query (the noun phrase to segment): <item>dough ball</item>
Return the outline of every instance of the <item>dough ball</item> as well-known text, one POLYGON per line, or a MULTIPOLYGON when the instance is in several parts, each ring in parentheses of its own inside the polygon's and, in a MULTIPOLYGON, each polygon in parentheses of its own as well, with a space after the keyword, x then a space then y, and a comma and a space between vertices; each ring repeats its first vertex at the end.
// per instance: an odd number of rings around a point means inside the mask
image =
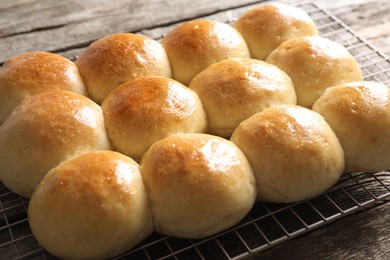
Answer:
POLYGON ((62 259, 107 259, 125 252, 152 233, 153 229, 153 222, 138 164, 127 156, 111 151, 97 151, 83 154, 60 164, 49 172, 43 179, 33 194, 28 207, 29 222, 32 232, 39 243, 50 253, 62 259))
POLYGON ((152 145, 141 161, 141 172, 148 195, 156 231, 165 234, 177 237, 192 238, 201 238, 215 234, 234 225, 247 215, 255 202, 256 194, 255 180, 250 166, 243 153, 231 142, 223 138, 204 134, 184 134, 168 137, 152 145))
POLYGON ((358 64, 354 58, 345 47, 340 44, 325 38, 318 36, 306 37, 291 39, 284 42, 270 54, 266 60, 267 62, 275 65, 286 72, 293 81, 297 96, 297 104, 305 107, 310 108, 316 99, 321 96, 325 89, 329 87, 355 81, 359 81, 363 79, 362 72, 358 64))
POLYGON ((87 97, 69 91, 50 91, 34 95, 23 100, 0 127, 0 169, 1 179, 6 187, 16 193, 26 197, 30 197, 36 186, 47 172, 59 163, 77 155, 92 150, 109 149, 110 147, 105 131, 103 115, 101 108, 87 97))
POLYGON ((240 17, 233 26, 240 32, 247 43, 251 54, 251 57, 256 59, 265 60, 270 53, 283 42, 289 39, 306 36, 314 36, 318 35, 317 27, 311 18, 304 10, 290 5, 278 3, 273 3, 269 4, 263 4, 251 9, 240 17))
POLYGON ((240 124, 234 132, 231 139, 245 154, 252 167, 257 181, 258 199, 262 201, 280 203, 290 203, 309 199, 325 191, 337 182, 344 169, 344 153, 337 137, 321 115, 306 108, 290 105, 280 105, 268 108, 254 115, 240 124))
POLYGON ((249 58, 250 54, 246 43, 239 32, 230 25, 220 22, 208 20, 193 20, 182 24, 170 31, 162 40, 162 44, 166 50, 171 64, 172 70, 173 78, 188 86, 193 77, 208 66, 212 64, 227 58, 249 58))
POLYGON ((32 95, 47 91, 60 90, 72 91, 86 96, 86 90, 76 65, 71 61, 59 55, 46 52, 29 52, 11 58, 6 61, 0 69, 0 126, 9 115, 22 100, 32 95))
POLYGON ((189 87, 196 91, 202 102, 208 118, 208 129, 210 133, 225 137, 229 137, 238 124, 252 115, 263 110, 268 107, 281 104, 296 104, 296 96, 293 84, 289 76, 277 67, 258 60, 245 58, 230 58, 209 66, 195 77, 191 82, 189 87))
POLYGON ((338 137, 345 152, 346 168, 346 172, 375 171, 390 170, 390 88, 381 83, 370 81, 361 81, 341 85, 336 87, 329 88, 313 105, 313 110, 323 115, 338 137))
POLYGON ((162 76, 171 77, 171 70, 169 61, 166 52, 160 43, 148 37, 139 34, 125 33, 118 33, 105 36, 92 43, 80 56, 76 62, 87 88, 90 97, 96 102, 100 104, 110 91, 114 89, 121 84, 141 76, 162 76))
POLYGON ((103 103, 102 108, 104 113, 107 132, 114 149, 125 154, 138 161, 146 151, 153 143, 170 135, 191 132, 205 132, 207 127, 207 118, 200 100, 195 92, 176 81, 172 79, 163 77, 141 77, 123 84, 109 94, 103 103))

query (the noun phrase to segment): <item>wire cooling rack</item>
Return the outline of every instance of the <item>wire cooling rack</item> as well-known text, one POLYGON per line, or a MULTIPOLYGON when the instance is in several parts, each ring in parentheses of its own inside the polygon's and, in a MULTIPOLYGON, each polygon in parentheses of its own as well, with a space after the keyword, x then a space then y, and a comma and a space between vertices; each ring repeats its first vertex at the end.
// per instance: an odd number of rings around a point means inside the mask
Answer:
MULTIPOLYGON (((328 224, 349 214, 374 206, 379 203, 386 203, 390 197, 390 170, 374 173, 367 173, 343 174, 337 184, 321 195, 310 200, 292 204, 277 204, 257 202, 249 214, 238 224, 232 228, 209 238, 196 240, 190 239, 180 239, 155 233, 132 250, 114 259, 237 259, 266 249, 312 230, 328 224)), ((42 249, 33 236, 30 230, 27 217, 28 200, 10 191, 0 183, 0 259, 57 259, 42 249)), ((390 79, 390 62, 389 58, 361 38, 350 28, 329 12, 311 3, 305 3, 296 5, 308 12, 317 25, 322 36, 326 37, 342 44, 354 55, 363 70, 365 79, 381 82, 389 85, 390 79)), ((232 22, 255 5, 250 5, 214 14, 207 18, 213 18, 227 22, 232 22)), ((146 30, 139 32, 158 39, 174 25, 146 30)))

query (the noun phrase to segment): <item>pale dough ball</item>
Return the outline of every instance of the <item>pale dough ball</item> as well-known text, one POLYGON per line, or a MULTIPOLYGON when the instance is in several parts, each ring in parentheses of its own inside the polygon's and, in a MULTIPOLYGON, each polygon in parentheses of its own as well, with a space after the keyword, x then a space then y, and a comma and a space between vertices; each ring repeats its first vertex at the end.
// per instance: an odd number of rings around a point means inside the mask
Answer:
POLYGON ((0 127, 0 169, 1 179, 6 187, 16 193, 26 197, 30 197, 36 186, 47 172, 61 162, 80 154, 93 150, 110 149, 110 145, 106 134, 102 110, 99 106, 87 97, 69 91, 50 91, 31 96, 23 100, 0 127))
POLYGON ((361 81, 341 85, 336 87, 329 88, 313 105, 313 110, 321 114, 333 129, 338 137, 345 152, 346 168, 347 172, 373 171, 390 170, 390 88, 381 83, 370 81, 361 81))
POLYGON ((178 237, 191 238, 200 238, 212 235, 231 227, 245 217, 254 204, 256 196, 256 189, 255 180, 250 166, 244 155, 232 142, 219 137, 203 134, 184 134, 168 137, 154 144, 145 155, 141 163, 141 172, 148 195, 156 231, 161 233, 178 237))
POLYGON ((47 91, 60 90, 70 91, 84 95, 87 95, 83 81, 75 64, 71 61, 59 55, 46 52, 29 52, 7 59, 0 69, 0 126, 9 115, 22 100, 32 95, 47 91))
POLYGON ((139 34, 127 33, 118 33, 105 36, 92 43, 79 57, 76 62, 87 88, 90 97, 96 102, 100 104, 110 91, 111 91, 121 84, 141 76, 160 76, 171 77, 171 70, 169 61, 166 52, 160 43, 153 39, 139 34))
POLYGON ((232 133, 239 123, 256 113, 261 111, 270 106, 282 104, 296 104, 296 96, 293 84, 289 76, 277 67, 259 60, 243 58, 230 58, 209 66, 195 77, 191 82, 189 87, 196 91, 202 102, 208 118, 208 131, 213 134, 228 138, 232 133))
POLYGON ((201 102, 196 93, 173 79, 162 77, 140 77, 136 79, 123 84, 109 94, 102 105, 108 136, 114 149, 125 154, 138 161, 150 146, 157 141, 171 135, 192 132, 205 132, 207 127, 207 118, 201 102))
POLYGON ((254 115, 241 123, 233 133, 231 140, 243 151, 251 165, 256 178, 258 193, 258 200, 277 203, 290 203, 309 199, 322 193, 337 182, 344 169, 344 153, 339 141, 330 127, 321 115, 303 107, 288 105, 280 105, 268 108, 254 115))
POLYGON ((251 57, 256 59, 265 60, 270 53, 283 42, 289 39, 306 36, 314 36, 318 35, 317 27, 311 18, 304 10, 290 5, 278 3, 272 3, 270 4, 263 4, 251 9, 240 17, 235 23, 234 26, 242 35, 247 43, 251 54, 251 57))
POLYGON ((267 62, 275 65, 287 73, 293 81, 297 96, 297 104, 305 107, 310 108, 316 99, 321 96, 325 89, 329 87, 349 82, 358 81, 363 79, 362 71, 355 59, 343 45, 319 36, 313 36, 311 37, 306 37, 291 39, 284 42, 271 53, 266 60, 267 62))
POLYGON ((124 155, 111 151, 97 151, 84 154, 59 164, 46 175, 33 194, 28 207, 29 222, 32 232, 39 243, 50 253, 63 259, 107 259, 118 255, 130 249, 153 232, 153 223, 143 182, 139 170, 139 166, 136 162, 124 155))
POLYGON ((215 63, 227 58, 249 58, 250 54, 246 43, 239 32, 231 26, 225 23, 208 20, 193 20, 184 23, 178 26, 168 33, 162 40, 162 44, 165 48, 171 64, 173 78, 187 86, 194 76, 211 64, 215 63))

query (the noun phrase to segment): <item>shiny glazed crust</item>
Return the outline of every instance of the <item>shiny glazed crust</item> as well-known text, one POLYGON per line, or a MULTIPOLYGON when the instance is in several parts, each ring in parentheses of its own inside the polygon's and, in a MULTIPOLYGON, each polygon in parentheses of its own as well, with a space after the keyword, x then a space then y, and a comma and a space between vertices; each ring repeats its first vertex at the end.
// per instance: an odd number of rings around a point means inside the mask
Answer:
POLYGON ((58 90, 63 90, 75 92, 86 96, 86 89, 79 73, 78 69, 73 62, 59 55, 46 52, 28 52, 7 60, 0 69, 0 125, 23 99, 35 94, 47 91, 58 90))
POLYGON ((284 42, 271 53, 266 60, 267 62, 275 65, 286 72, 292 80, 297 94, 297 104, 305 107, 310 108, 314 102, 324 91, 328 87, 343 84, 349 82, 358 81, 363 79, 362 71, 354 58, 345 47, 331 40, 318 36, 306 37, 291 39, 284 42))
POLYGON ((315 36, 319 34, 315 24, 308 14, 303 10, 290 5, 276 3, 260 5, 250 10, 238 19, 233 26, 239 31, 247 43, 251 54, 251 57, 256 59, 265 60, 270 53, 283 42, 289 39, 306 36, 315 36))
POLYGON ((156 231, 177 237, 198 238, 209 236, 228 228, 239 222, 249 211, 252 207, 256 197, 255 180, 250 166, 247 160, 240 150, 232 143, 225 139, 219 137, 203 134, 185 134, 168 137, 154 144, 145 155, 141 163, 141 171, 147 191, 155 225, 156 231))
POLYGON ((125 33, 119 33, 106 36, 92 43, 80 56, 77 60, 76 64, 83 78, 90 96, 94 101, 100 104, 110 91, 114 89, 121 84, 141 76, 160 76, 171 77, 171 70, 167 55, 164 49, 160 43, 148 37, 139 34, 125 33))
POLYGON ((47 172, 61 162, 72 157, 90 150, 110 149, 104 126, 103 114, 100 107, 90 99, 78 94, 66 91, 52 91, 38 94, 24 99, 3 124, 0 128, 0 159, 1 179, 6 186, 14 192, 26 197, 30 197, 36 186, 47 172))
POLYGON ((287 105, 281 105, 268 108, 254 115, 241 123, 233 133, 231 140, 243 151, 251 165, 256 178, 258 193, 258 199, 263 201, 281 203, 289 203, 309 199, 323 192, 337 182, 344 169, 344 154, 338 139, 330 127, 319 114, 303 107, 287 105))
POLYGON ((171 64, 173 77, 175 79, 187 86, 193 77, 208 66, 227 58, 249 58, 250 54, 246 43, 238 31, 229 25, 221 22, 206 20, 193 20, 178 26, 168 33, 162 40, 162 44, 166 50, 171 64))
POLYGON ((110 93, 102 105, 107 132, 114 149, 123 153, 138 161, 150 146, 155 142, 170 135, 191 132, 205 132, 207 125, 207 119, 201 102, 196 93, 173 79, 162 77, 140 77, 132 81, 123 84, 110 93))
POLYGON ((341 85, 336 87, 330 88, 314 103, 313 110, 321 114, 333 129, 338 137, 343 147, 345 153, 346 167, 346 172, 374 172, 390 169, 390 89, 381 83, 368 81, 360 81, 341 85))
POLYGON ((147 237, 153 230, 153 224, 145 190, 139 170, 139 165, 129 158, 119 153, 108 151, 98 151, 84 154, 62 163, 48 173, 39 185, 31 198, 28 210, 30 226, 35 237, 44 248, 54 255, 63 259, 108 259, 128 250, 147 237))
POLYGON ((256 113, 261 111, 269 106, 281 104, 296 104, 296 96, 293 84, 288 75, 275 66, 255 59, 237 58, 230 58, 209 66, 195 77, 191 82, 189 87, 196 91, 202 102, 208 118, 208 127, 209 133, 229 138, 230 136, 239 123, 256 113))

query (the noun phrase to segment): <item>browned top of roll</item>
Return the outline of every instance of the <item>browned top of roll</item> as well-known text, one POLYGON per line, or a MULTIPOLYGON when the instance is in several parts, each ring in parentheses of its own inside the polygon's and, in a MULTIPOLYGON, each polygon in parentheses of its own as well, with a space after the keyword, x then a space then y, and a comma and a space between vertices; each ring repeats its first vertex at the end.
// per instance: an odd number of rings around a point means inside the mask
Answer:
POLYGON ((276 105, 268 108, 243 121, 235 130, 232 135, 231 140, 243 151, 251 165, 256 177, 258 192, 258 199, 269 202, 288 203, 312 198, 334 185, 344 170, 344 153, 337 136, 321 115, 303 107, 292 105, 276 105))
POLYGON ((78 145, 90 143, 94 143, 96 136, 95 131, 101 132, 102 115, 100 107, 91 100, 83 96, 66 91, 56 92, 55 91, 42 93, 26 100, 15 112, 5 126, 9 127, 18 124, 24 127, 25 135, 31 135, 31 141, 36 144, 35 148, 44 149, 50 148, 54 149, 62 147, 68 147, 71 149, 78 145))
POLYGON ((141 165, 141 172, 147 192, 154 220, 156 231, 178 237, 199 238, 215 234, 235 224, 246 215, 253 204, 256 196, 255 181, 251 168, 245 156, 233 143, 220 137, 203 134, 183 134, 168 137, 152 145, 143 158, 141 165))
POLYGON ((390 88, 382 83, 371 81, 358 81, 344 84, 327 89, 323 95, 313 103, 313 110, 319 113, 324 117, 335 132, 339 139, 345 152, 346 164, 346 172, 358 172, 365 171, 372 172, 386 170, 390 168, 390 96, 390 88))
POLYGON ((21 100, 32 95, 51 90, 63 90, 72 91, 86 96, 85 87, 78 70, 73 62, 59 55, 46 52, 30 52, 8 59, 0 69, 0 124, 8 116, 21 100))
POLYGON ((116 152, 103 150, 84 154, 60 164, 46 175, 32 196, 29 206, 29 223, 34 235, 42 246, 52 254, 63 259, 108 259, 129 250, 152 232, 153 225, 146 194, 140 173, 138 164, 126 156, 116 152))
POLYGON ((0 128, 0 158, 1 178, 4 184, 14 192, 24 196, 29 197, 43 176, 52 168, 63 161, 90 150, 110 149, 104 126, 103 114, 100 107, 87 97, 68 91, 48 91, 24 99, 7 119, 0 128))
POLYGON ((310 36, 306 37, 296 38, 285 41, 281 44, 267 57, 266 62, 270 63, 277 66, 288 74, 293 82, 296 92, 298 105, 310 108, 316 99, 323 93, 326 88, 350 82, 362 80, 363 76, 358 63, 349 51, 342 45, 336 42, 320 36, 310 36))
POLYGON ((114 148, 138 161, 150 145, 158 140, 173 134, 192 132, 205 132, 207 124, 206 116, 201 102, 196 93, 173 79, 164 77, 140 77, 136 79, 123 84, 111 92, 103 102, 102 107, 105 118, 105 123, 108 135, 114 148))
POLYGON ((229 25, 224 23, 208 20, 193 20, 180 25, 172 30, 163 38, 162 43, 167 52, 172 68, 173 78, 188 86, 192 78, 198 73, 209 65, 227 58, 249 58, 249 50, 244 40, 238 31, 229 25))
POLYGON ((195 76, 191 82, 189 87, 197 92, 202 102, 208 117, 208 129, 210 133, 225 137, 229 137, 240 122, 254 114, 270 106, 280 104, 296 104, 296 96, 293 84, 289 76, 277 67, 260 60, 243 58, 230 58, 211 65, 195 76))
POLYGON ((125 33, 118 33, 103 37, 94 42, 81 54, 76 63, 85 82, 88 92, 92 99, 99 103, 101 103, 107 94, 112 90, 121 84, 127 81, 132 80, 140 76, 162 76, 171 77, 171 72, 170 65, 164 49, 160 43, 148 37, 139 34, 125 33))
POLYGON ((311 36, 318 35, 318 31, 315 24, 309 15, 304 10, 290 5, 277 3, 271 3, 258 6, 250 10, 238 19, 234 26, 243 36, 247 43, 253 58, 265 60, 269 53, 284 41, 293 38, 305 36, 311 36))

